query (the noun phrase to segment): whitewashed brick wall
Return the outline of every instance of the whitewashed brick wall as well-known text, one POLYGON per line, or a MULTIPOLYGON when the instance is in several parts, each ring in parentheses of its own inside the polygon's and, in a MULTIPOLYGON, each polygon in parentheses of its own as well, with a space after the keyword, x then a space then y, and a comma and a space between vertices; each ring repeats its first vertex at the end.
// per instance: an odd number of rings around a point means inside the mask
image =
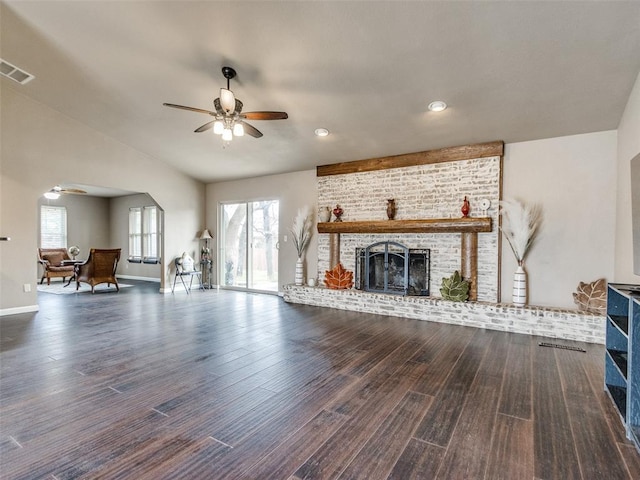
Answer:
MULTIPOLYGON (((478 301, 496 302, 498 298, 499 237, 497 212, 500 190, 500 156, 477 159, 367 172, 318 177, 318 205, 334 207, 338 203, 344 210, 343 221, 385 220, 387 199, 395 198, 397 209, 396 220, 462 217, 460 210, 465 195, 471 203, 471 217, 482 217, 479 206, 480 200, 487 198, 493 203, 487 215, 493 218, 493 232, 478 234, 478 301)), ((365 247, 374 242, 389 240, 396 241, 411 248, 431 248, 431 295, 438 297, 442 279, 460 268, 460 234, 381 234, 371 235, 341 234, 341 260, 346 269, 355 271, 355 247, 365 247)), ((329 234, 319 234, 318 239, 318 273, 321 281, 329 265, 329 234)))
POLYGON ((554 338, 604 344, 605 336, 605 317, 575 310, 541 307, 517 307, 511 304, 501 304, 481 302, 455 302, 429 297, 405 296, 348 290, 332 290, 327 288, 286 285, 284 289, 284 298, 287 302, 361 312, 445 323, 554 338))

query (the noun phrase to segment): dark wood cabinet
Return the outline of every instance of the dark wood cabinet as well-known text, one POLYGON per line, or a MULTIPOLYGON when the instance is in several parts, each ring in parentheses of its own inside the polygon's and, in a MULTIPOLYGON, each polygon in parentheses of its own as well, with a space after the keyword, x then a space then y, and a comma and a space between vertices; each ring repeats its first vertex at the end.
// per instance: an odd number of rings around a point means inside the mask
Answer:
POLYGON ((625 427, 627 437, 635 443, 636 447, 640 450, 640 286, 621 284, 608 284, 607 308, 605 371, 605 388, 616 406, 625 427))

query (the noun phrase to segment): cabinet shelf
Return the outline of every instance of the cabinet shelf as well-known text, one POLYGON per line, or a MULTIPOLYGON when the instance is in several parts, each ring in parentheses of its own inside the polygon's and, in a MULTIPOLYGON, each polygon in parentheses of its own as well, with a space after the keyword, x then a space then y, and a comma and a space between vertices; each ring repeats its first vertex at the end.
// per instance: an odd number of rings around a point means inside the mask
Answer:
POLYGON ((607 352, 613 361, 620 371, 625 380, 627 379, 627 362, 628 354, 626 351, 622 351, 610 349, 607 349, 607 352))
POLYGON ((605 385, 608 389, 610 396, 617 408, 624 421, 626 421, 626 404, 627 390, 628 389, 612 385, 605 385))
POLYGON ((608 315, 609 318, 618 329, 626 336, 628 336, 628 316, 616 315, 608 315))

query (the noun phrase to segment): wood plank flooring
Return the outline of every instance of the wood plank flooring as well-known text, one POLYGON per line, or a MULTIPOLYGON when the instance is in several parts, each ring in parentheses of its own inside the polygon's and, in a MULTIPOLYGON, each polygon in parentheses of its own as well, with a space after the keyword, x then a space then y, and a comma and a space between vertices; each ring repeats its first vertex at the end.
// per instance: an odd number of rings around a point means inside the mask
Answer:
POLYGON ((586 353, 537 346, 543 338, 284 303, 279 297, 217 290, 158 295, 157 284, 127 281, 136 285, 116 293, 61 295, 39 294, 40 312, 0 318, 0 475, 1 479, 402 479, 640 479, 640 455, 625 438, 617 413, 603 390, 603 346, 556 340, 552 341, 584 348, 586 353))

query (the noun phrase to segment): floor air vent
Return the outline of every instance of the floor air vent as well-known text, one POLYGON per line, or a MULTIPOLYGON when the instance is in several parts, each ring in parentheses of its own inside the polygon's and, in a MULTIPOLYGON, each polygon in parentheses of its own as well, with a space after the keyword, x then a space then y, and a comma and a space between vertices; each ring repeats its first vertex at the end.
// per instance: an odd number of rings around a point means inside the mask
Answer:
POLYGON ((0 73, 4 76, 23 85, 35 78, 34 76, 2 59, 0 59, 0 73))
POLYGON ((564 345, 556 344, 541 342, 538 346, 556 348, 568 350, 581 352, 585 352, 586 354, 586 350, 582 349, 582 348, 564 345))

